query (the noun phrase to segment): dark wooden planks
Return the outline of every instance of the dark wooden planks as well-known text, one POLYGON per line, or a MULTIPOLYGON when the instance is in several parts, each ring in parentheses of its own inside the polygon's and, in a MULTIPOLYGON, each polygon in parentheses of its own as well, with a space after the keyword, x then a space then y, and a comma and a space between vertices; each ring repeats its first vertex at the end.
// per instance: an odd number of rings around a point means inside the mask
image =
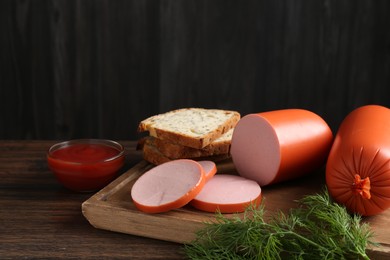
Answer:
POLYGON ((253 111, 255 101, 252 97, 256 84, 256 26, 257 2, 195 1, 189 2, 166 1, 161 7, 161 78, 160 83, 161 95, 160 110, 167 110, 177 107, 191 106, 214 107, 239 110, 241 112, 253 111))
POLYGON ((75 1, 27 1, 1 1, 0 9, 0 139, 35 139, 97 137, 117 139, 134 139, 139 136, 136 132, 137 123, 147 116, 179 107, 195 106, 224 108, 238 110, 243 114, 290 107, 306 108, 321 115, 335 131, 345 115, 357 106, 372 103, 390 106, 390 7, 389 1, 338 1, 334 0, 312 1, 124 1, 75 1))

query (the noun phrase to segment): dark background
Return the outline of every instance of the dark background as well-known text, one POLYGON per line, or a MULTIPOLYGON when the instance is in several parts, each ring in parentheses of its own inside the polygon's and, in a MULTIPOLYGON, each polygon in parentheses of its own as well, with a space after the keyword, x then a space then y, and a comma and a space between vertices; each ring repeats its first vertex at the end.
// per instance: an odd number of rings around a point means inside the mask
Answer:
POLYGON ((247 1, 173 1, 58 0, 52 1, 33 0, 15 1, 0 1, 0 139, 65 139, 89 137, 132 140, 138 137, 136 130, 139 121, 150 115, 182 107, 204 107, 236 110, 243 114, 286 108, 301 108, 308 109, 322 116, 335 132, 343 118, 353 109, 359 106, 372 103, 390 106, 390 1, 358 0, 295 1, 289 0, 247 1))

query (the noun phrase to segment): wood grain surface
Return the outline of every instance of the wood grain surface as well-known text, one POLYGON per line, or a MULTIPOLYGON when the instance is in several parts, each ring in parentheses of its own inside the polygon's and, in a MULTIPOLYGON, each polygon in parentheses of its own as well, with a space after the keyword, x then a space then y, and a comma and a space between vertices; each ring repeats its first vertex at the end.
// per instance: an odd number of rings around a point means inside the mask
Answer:
MULTIPOLYGON (((0 142, 0 259, 154 259, 184 259, 183 249, 181 245, 164 241, 100 230, 92 227, 82 214, 81 204, 94 194, 92 193, 76 193, 63 188, 48 169, 46 159, 46 151, 55 141, 4 141, 0 142)), ((134 150, 136 142, 120 142, 126 147, 126 163, 121 173, 125 172, 141 160, 141 155, 134 150)))
MULTIPOLYGON (((153 259, 185 259, 182 244, 145 237, 99 229, 92 226, 84 216, 82 212, 82 204, 92 198, 96 198, 94 193, 77 193, 69 191, 61 186, 47 167, 46 150, 57 141, 27 141, 1 140, 0 146, 0 259, 153 259)), ((264 189, 265 202, 269 201, 266 207, 273 210, 278 209, 287 210, 290 205, 286 200, 292 201, 294 196, 299 197, 310 192, 314 192, 322 186, 323 178, 320 171, 310 178, 277 185, 264 189)), ((379 250, 369 251, 373 259, 388 259, 390 243, 384 242, 389 240, 388 225, 390 220, 388 212, 366 220, 373 223, 377 237, 384 245, 379 250)), ((126 163, 117 179, 120 183, 142 159, 140 152, 135 150, 136 141, 118 141, 125 146, 126 156, 126 163)), ((124 200, 127 190, 120 187, 113 190, 120 192, 106 193, 100 193, 108 204, 106 209, 120 207, 125 218, 128 213, 127 209, 134 209, 130 201, 124 200)), ((178 213, 187 215, 190 223, 194 218, 193 213, 197 214, 200 221, 205 216, 187 208, 178 213)), ((230 172, 232 167, 228 164, 219 167, 219 171, 230 172)), ((136 225, 147 228, 147 223, 141 222, 136 225)), ((114 218, 104 220, 110 224, 114 218)), ((149 223, 152 226, 160 223, 149 223)), ((113 186, 108 186, 105 192, 113 186)), ((172 215, 179 214, 175 211, 172 215)), ((112 212, 113 216, 118 213, 112 212)))
POLYGON ((334 131, 340 122, 352 109, 365 104, 372 103, 390 106, 390 2, 385 0, 372 1, 358 0, 339 1, 335 0, 295 1, 280 0, 243 1, 117 1, 7 0, 0 2, 0 137, 4 139, 66 139, 82 137, 97 137, 133 140, 137 138, 136 130, 138 122, 148 116, 175 108, 194 106, 233 109, 243 114, 285 108, 297 107, 311 110, 324 117, 334 131))
MULTIPOLYGON (((168 212, 156 214, 149 214, 141 212, 135 207, 130 195, 131 189, 136 180, 145 172, 153 167, 149 162, 141 161, 113 182, 84 202, 82 206, 82 213, 94 227, 101 229, 180 243, 189 243, 195 239, 195 233, 203 227, 205 222, 209 223, 215 221, 215 214, 198 210, 188 205, 168 212)), ((262 188, 262 193, 266 219, 280 212, 288 213, 290 209, 297 207, 297 201, 304 196, 321 192, 325 186, 324 168, 303 178, 262 188)), ((376 216, 363 218, 371 227, 375 235, 374 240, 381 246, 368 249, 368 253, 372 259, 390 258, 390 234, 387 227, 390 223, 390 210, 376 216)), ((224 173, 237 174, 232 162, 228 160, 217 163, 218 173, 224 173)), ((243 217, 244 214, 225 214, 226 217, 243 217)))

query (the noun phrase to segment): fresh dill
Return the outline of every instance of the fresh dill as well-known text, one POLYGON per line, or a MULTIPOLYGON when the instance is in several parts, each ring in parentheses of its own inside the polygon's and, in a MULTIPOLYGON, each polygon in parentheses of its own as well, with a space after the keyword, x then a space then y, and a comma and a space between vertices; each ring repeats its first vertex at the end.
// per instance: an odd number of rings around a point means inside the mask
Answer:
POLYGON ((207 223, 204 229, 199 231, 195 240, 184 247, 186 254, 190 259, 369 259, 366 249, 369 244, 376 245, 372 240, 373 234, 368 224, 362 222, 360 216, 349 214, 345 208, 332 201, 326 189, 322 193, 306 196, 299 200, 299 207, 290 210, 288 214, 277 212, 266 221, 264 217, 265 210, 263 204, 256 208, 250 207, 244 212, 243 217, 236 216, 229 218, 217 212, 215 221, 207 223))

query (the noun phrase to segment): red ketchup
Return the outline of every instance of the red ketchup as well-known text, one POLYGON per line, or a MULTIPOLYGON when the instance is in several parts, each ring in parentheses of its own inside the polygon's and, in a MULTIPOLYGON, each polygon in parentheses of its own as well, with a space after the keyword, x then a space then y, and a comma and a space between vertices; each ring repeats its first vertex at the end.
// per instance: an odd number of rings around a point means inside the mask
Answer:
POLYGON ((117 173, 124 163, 124 149, 120 144, 109 140, 87 139, 69 141, 57 144, 51 147, 47 155, 49 168, 53 171, 59 181, 66 187, 72 190, 79 191, 92 191, 103 187, 113 180, 117 173))

